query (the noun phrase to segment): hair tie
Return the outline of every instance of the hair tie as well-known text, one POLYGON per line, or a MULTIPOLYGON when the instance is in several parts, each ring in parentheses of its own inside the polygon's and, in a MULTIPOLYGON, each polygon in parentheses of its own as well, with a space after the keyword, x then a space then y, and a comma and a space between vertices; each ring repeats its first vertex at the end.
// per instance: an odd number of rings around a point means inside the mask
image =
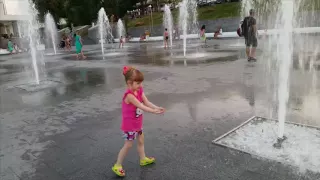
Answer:
POLYGON ((123 69, 123 75, 125 75, 131 68, 127 66, 124 66, 123 69))

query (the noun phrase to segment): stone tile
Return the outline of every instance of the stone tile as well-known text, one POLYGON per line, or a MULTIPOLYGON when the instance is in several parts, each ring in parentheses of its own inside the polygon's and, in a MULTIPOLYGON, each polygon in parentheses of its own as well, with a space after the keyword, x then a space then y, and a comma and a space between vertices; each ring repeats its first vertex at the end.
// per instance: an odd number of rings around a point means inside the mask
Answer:
POLYGON ((38 158, 40 162, 46 165, 50 168, 54 169, 57 173, 63 176, 74 173, 75 172, 86 166, 85 162, 81 159, 76 156, 70 154, 66 152, 62 149, 58 147, 52 147, 45 151, 44 151, 42 155, 38 158))
POLYGON ((7 168, 5 169, 0 169, 1 170, 0 177, 1 180, 20 180, 20 178, 11 170, 13 169, 7 168))
POLYGON ((22 174, 21 179, 26 180, 66 180, 65 178, 53 169, 49 167, 45 164, 43 163, 41 163, 37 165, 37 168, 35 174, 33 176, 25 177, 22 174))
MULTIPOLYGON (((239 180, 268 180, 272 179, 270 176, 260 174, 255 172, 250 171, 246 171, 242 174, 241 175, 241 176, 236 179, 239 180)), ((273 179, 273 180, 277 180, 275 179, 273 179)))

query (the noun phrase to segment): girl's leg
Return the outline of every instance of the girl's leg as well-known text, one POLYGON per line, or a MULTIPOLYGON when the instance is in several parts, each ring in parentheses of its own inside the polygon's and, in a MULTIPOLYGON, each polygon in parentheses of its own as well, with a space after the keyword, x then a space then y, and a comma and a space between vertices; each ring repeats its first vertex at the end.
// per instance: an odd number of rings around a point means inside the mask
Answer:
POLYGON ((124 144, 124 145, 120 151, 118 155, 116 165, 115 163, 113 167, 112 168, 113 172, 117 175, 121 177, 124 177, 125 176, 125 172, 122 167, 122 163, 125 157, 132 146, 133 144, 133 139, 131 140, 126 140, 124 144))
POLYGON ((138 139, 137 148, 140 159, 141 160, 145 159, 146 155, 145 155, 144 140, 144 133, 142 133, 142 134, 138 136, 138 139))
POLYGON ((82 50, 81 51, 82 59, 85 59, 87 57, 85 56, 84 55, 84 54, 82 50))
POLYGON ((125 157, 132 146, 133 145, 133 141, 131 140, 126 140, 124 145, 120 151, 118 155, 116 165, 122 165, 122 163, 125 157))
POLYGON ((146 157, 145 153, 144 142, 144 133, 142 133, 142 130, 139 134, 138 139, 138 143, 137 148, 140 158, 140 164, 141 166, 145 166, 151 164, 155 162, 155 158, 151 157, 146 157))

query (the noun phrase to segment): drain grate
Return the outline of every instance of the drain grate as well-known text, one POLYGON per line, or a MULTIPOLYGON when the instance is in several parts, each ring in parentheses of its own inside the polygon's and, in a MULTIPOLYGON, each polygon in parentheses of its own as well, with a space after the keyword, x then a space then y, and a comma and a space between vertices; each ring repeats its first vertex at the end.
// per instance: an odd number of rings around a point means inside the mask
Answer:
POLYGON ((283 141, 279 149, 275 148, 274 145, 277 141, 278 136, 278 121, 261 117, 254 116, 235 128, 214 140, 212 143, 225 147, 263 158, 280 162, 289 166, 294 166, 304 170, 309 170, 318 173, 320 172, 320 129, 317 127, 306 125, 289 122, 285 122, 285 135, 287 139, 283 141))

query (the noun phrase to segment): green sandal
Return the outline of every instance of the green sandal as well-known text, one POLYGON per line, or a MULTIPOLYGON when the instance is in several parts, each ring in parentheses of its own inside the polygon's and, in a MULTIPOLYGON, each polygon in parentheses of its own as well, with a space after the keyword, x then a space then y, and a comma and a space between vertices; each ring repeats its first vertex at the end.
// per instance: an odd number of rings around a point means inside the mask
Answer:
POLYGON ((145 157, 145 159, 141 160, 140 161, 140 166, 146 166, 150 164, 153 164, 155 162, 155 158, 151 157, 145 157))
POLYGON ((112 168, 112 170, 116 175, 120 177, 124 177, 125 176, 125 172, 122 167, 121 165, 117 165, 115 164, 112 168))

